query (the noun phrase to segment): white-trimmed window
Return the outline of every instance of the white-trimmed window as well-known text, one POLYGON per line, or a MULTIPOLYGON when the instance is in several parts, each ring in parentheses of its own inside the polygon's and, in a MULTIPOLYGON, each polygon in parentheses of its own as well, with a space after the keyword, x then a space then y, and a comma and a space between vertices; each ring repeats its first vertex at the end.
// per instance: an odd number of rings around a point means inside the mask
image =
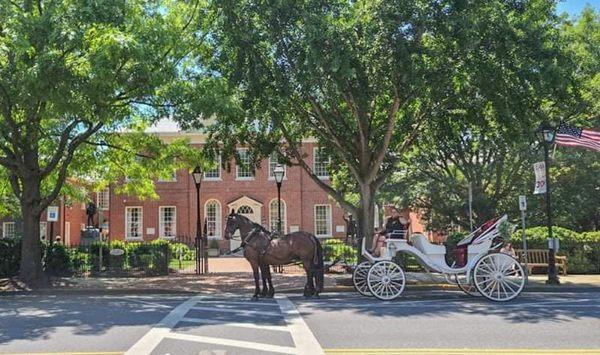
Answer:
POLYGON ((287 177, 287 170, 285 165, 278 159, 279 157, 276 152, 274 152, 270 154, 269 159, 269 178, 270 180, 274 180, 275 178, 274 174, 274 170, 277 165, 277 164, 281 164, 284 168, 284 179, 288 178, 287 177))
POLYGON ((47 222, 40 222, 39 224, 39 228, 40 238, 41 240, 45 240, 47 237, 47 222))
POLYGON ((315 236, 322 237, 328 237, 332 235, 332 226, 331 209, 331 205, 314 205, 315 236))
POLYGON ((107 188, 100 191, 97 194, 97 205, 99 209, 104 211, 109 210, 110 204, 110 192, 109 188, 107 188))
POLYGON ((10 238, 15 237, 15 222, 3 222, 2 237, 5 238, 10 238))
POLYGON ((161 182, 176 182, 177 180, 177 170, 173 170, 173 171, 170 176, 164 177, 159 177, 158 181, 161 182))
POLYGON ((204 180, 209 180, 207 181, 216 180, 221 180, 221 156, 219 155, 218 161, 216 166, 214 169, 208 170, 204 172, 204 180))
MULTIPOLYGON (((269 205, 270 230, 273 232, 278 230, 278 221, 279 217, 278 204, 278 199, 273 199, 269 205)), ((286 223, 287 217, 286 212, 286 204, 284 200, 281 200, 281 224, 282 232, 285 234, 287 230, 286 227, 286 223)))
POLYGON ((251 158, 250 153, 247 148, 238 148, 237 151, 239 159, 236 164, 236 179, 241 180, 252 180, 254 177, 254 175, 251 164, 251 158))
POLYGON ((176 237, 176 227, 177 223, 176 218, 176 206, 159 206, 159 237, 164 238, 172 238, 176 237))
POLYGON ((218 201, 214 200, 210 200, 205 203, 205 207, 204 211, 207 231, 206 232, 209 239, 220 239, 221 235, 221 225, 222 227, 221 218, 221 205, 218 201))
POLYGON ((329 174, 328 170, 330 163, 330 156, 329 158, 321 148, 315 147, 313 150, 313 171, 316 176, 322 179, 329 179, 329 174))
POLYGON ((143 239, 143 208, 139 206, 129 206, 125 208, 125 217, 126 224, 125 226, 126 231, 125 239, 143 239))

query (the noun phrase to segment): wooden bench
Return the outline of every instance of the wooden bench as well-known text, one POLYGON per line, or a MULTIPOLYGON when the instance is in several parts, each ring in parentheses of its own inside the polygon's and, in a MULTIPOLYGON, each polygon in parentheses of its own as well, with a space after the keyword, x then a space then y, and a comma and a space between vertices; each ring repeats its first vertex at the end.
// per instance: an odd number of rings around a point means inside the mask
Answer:
MULTIPOLYGON (((528 249, 527 253, 528 271, 530 275, 535 267, 546 268, 548 267, 549 251, 544 249, 528 249)), ((567 274, 567 256, 561 256, 555 255, 556 267, 558 271, 562 271, 562 276, 567 274)), ((523 254, 523 250, 515 250, 519 260, 522 264, 524 263, 523 254)))

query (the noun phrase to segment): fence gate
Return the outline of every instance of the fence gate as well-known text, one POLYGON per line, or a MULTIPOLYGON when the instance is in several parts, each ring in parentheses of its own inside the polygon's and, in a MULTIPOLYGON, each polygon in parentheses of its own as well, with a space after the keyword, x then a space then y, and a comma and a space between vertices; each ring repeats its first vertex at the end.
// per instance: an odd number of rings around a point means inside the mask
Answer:
POLYGON ((203 273, 205 266, 205 262, 202 243, 198 242, 195 237, 185 236, 179 236, 171 241, 171 260, 169 264, 169 269, 171 273, 188 274, 199 274, 203 273))

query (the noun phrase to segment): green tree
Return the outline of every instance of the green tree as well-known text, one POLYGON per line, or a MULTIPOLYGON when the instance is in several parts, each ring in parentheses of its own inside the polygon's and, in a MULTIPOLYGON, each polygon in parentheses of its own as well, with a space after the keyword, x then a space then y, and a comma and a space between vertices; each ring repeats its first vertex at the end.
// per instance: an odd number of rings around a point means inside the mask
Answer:
POLYGON ((384 189, 383 197, 422 210, 433 228, 441 228, 453 223, 469 229, 468 189, 472 186, 474 227, 500 213, 517 210, 517 196, 530 190, 531 163, 540 159, 535 129, 542 120, 560 121, 567 113, 572 111, 577 100, 578 83, 573 76, 572 59, 564 50, 566 42, 559 31, 560 19, 554 15, 554 3, 547 1, 529 1, 521 3, 522 9, 517 14, 508 12, 493 24, 487 20, 494 11, 493 3, 475 10, 468 19, 456 19, 466 28, 472 29, 473 33, 460 37, 455 44, 455 53, 461 64, 454 67, 454 82, 455 96, 448 110, 434 113, 438 116, 434 125, 425 126, 425 132, 418 137, 415 148, 399 168, 399 172, 384 189), (506 32, 498 32, 498 27, 505 28, 506 32))
MULTIPOLYGON (((598 152, 577 148, 557 146, 551 168, 553 209, 557 225, 578 231, 600 230, 600 156, 598 152)), ((561 28, 561 34, 566 45, 565 49, 572 62, 571 66, 577 85, 576 99, 564 114, 565 120, 581 127, 598 129, 600 125, 600 14, 591 7, 586 7, 574 22, 566 21, 561 28)), ((538 223, 544 222, 537 213, 533 220, 538 223)))
POLYGON ((175 1, 110 0, 104 2, 0 0, 0 164, 5 170, 14 195, 18 199, 23 222, 20 278, 33 285, 45 281, 42 270, 39 241, 39 221, 41 212, 63 192, 67 176, 92 174, 98 164, 117 152, 127 152, 128 148, 113 149, 115 140, 136 148, 132 152, 138 153, 136 143, 115 134, 135 127, 138 120, 143 122, 167 112, 176 101, 176 94, 181 91, 178 81, 186 72, 184 63, 196 38, 192 30, 199 19, 198 2, 191 4, 175 1))
MULTIPOLYGON (((264 155, 285 141, 278 153, 290 164, 299 165, 344 208, 357 216, 363 236, 372 234, 374 198, 377 190, 395 169, 395 164, 410 147, 415 138, 428 123, 434 125, 442 117, 436 114, 447 110, 449 101, 453 100, 455 87, 463 81, 455 69, 461 68, 460 74, 468 74, 468 63, 462 56, 464 47, 472 48, 471 55, 482 54, 489 58, 503 58, 502 65, 517 65, 505 42, 507 38, 522 54, 526 45, 533 43, 547 27, 534 24, 547 18, 552 3, 544 1, 519 2, 505 1, 440 2, 420 1, 405 2, 371 1, 344 2, 290 1, 267 3, 222 0, 213 2, 215 55, 214 71, 227 80, 239 107, 232 116, 219 116, 212 135, 224 151, 235 146, 231 139, 254 148, 256 156, 264 155), (317 138, 320 147, 332 158, 332 175, 341 170, 350 181, 330 184, 324 182, 315 175, 300 145, 304 138, 317 138), (342 186, 361 198, 351 200, 337 187, 342 186), (521 32, 535 37, 528 40, 521 32)), ((480 80, 472 85, 483 88, 490 83, 480 80)), ((507 99, 502 91, 495 98, 499 101, 507 99)))

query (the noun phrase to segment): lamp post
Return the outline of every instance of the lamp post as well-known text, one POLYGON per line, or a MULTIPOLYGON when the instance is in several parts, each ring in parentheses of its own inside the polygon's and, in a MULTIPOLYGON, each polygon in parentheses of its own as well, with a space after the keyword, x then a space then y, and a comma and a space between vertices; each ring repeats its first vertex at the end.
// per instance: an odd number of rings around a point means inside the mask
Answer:
POLYGON ((197 252, 196 261, 196 266, 198 274, 203 274, 205 270, 202 270, 203 265, 199 256, 203 256, 204 244, 202 240, 201 233, 201 228, 200 205, 200 190, 202 178, 202 169, 198 166, 196 166, 192 173, 196 189, 197 195, 197 202, 196 231, 196 237, 195 239, 197 247, 196 254, 197 252))
POLYGON ((278 232, 281 236, 282 232, 282 227, 281 204, 281 187, 282 183, 285 173, 285 169, 282 164, 277 164, 274 169, 273 172, 276 182, 277 186, 278 198, 278 232))
POLYGON ((548 275, 547 284, 560 284, 556 271, 555 249, 553 241, 552 224, 551 195, 551 189, 549 171, 549 145, 553 142, 554 136, 554 131, 550 125, 544 121, 536 131, 539 135, 543 144, 546 181, 546 205, 547 223, 549 242, 548 275))

